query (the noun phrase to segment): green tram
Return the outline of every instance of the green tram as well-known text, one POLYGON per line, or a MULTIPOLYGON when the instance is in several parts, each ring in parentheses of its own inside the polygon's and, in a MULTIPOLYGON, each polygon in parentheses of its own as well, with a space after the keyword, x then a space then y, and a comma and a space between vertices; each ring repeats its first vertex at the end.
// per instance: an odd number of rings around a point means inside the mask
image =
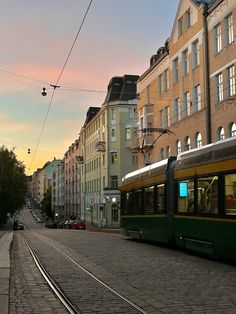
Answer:
POLYGON ((222 258, 236 262, 236 137, 227 139, 179 154, 177 158, 171 157, 137 170, 126 175, 122 180, 120 188, 121 192, 121 234, 127 237, 171 244, 191 250, 201 252, 213 257, 222 258))

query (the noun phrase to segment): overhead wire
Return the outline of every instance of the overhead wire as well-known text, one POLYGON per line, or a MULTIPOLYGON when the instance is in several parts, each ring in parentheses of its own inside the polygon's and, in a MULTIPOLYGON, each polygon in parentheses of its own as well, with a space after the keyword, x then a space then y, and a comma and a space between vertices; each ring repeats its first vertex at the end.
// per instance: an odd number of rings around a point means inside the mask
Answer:
POLYGON ((41 140, 42 136, 46 123, 50 110, 54 96, 56 88, 60 87, 58 85, 62 76, 64 72, 69 59, 74 47, 86 18, 90 8, 93 1, 94 0, 90 0, 89 4, 83 18, 76 35, 68 54, 62 68, 60 73, 58 77, 55 85, 50 84, 53 88, 52 96, 51 97, 47 110, 43 123, 39 136, 34 152, 28 171, 30 172, 31 168, 35 158, 38 148, 39 144, 41 140))

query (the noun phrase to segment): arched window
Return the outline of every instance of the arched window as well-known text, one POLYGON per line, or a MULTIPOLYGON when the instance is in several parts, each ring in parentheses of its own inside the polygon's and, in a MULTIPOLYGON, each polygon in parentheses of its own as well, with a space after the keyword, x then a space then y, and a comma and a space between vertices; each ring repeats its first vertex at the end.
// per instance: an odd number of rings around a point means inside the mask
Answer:
POLYGON ((217 130, 217 139, 218 141, 226 139, 225 138, 225 132, 223 127, 219 127, 217 130))
POLYGON ((177 155, 181 153, 181 144, 180 140, 177 140, 176 143, 176 153, 177 155))
POLYGON ((160 150, 160 160, 163 160, 164 158, 164 149, 162 147, 160 150))
POLYGON ((236 136, 236 123, 232 123, 231 125, 230 132, 230 137, 236 136))
POLYGON ((202 136, 200 132, 199 131, 196 135, 196 147, 198 148, 202 146, 202 136))
POLYGON ((186 136, 184 140, 184 150, 187 151, 191 149, 191 142, 189 136, 186 136))
POLYGON ((168 145, 166 148, 166 156, 167 158, 170 157, 170 147, 168 145))

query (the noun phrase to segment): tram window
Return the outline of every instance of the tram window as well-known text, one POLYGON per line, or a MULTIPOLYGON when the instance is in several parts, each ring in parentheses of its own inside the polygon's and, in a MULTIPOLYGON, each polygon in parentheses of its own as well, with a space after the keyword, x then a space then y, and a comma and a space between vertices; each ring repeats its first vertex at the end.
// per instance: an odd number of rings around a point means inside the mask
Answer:
POLYGON ((194 213, 194 181, 192 180, 183 180, 178 182, 178 190, 179 188, 178 195, 178 212, 185 213, 194 213))
POLYGON ((157 212, 160 213, 164 213, 165 211, 165 185, 163 184, 161 184, 157 186, 157 212))
POLYGON ((124 194, 124 210, 127 215, 129 213, 132 212, 132 193, 130 192, 128 192, 124 194))
POLYGON ((197 186, 198 190, 198 201, 197 212, 203 214, 218 214, 218 179, 217 175, 212 177, 198 178, 198 182, 197 186))
POLYGON ((152 186, 144 188, 144 213, 148 214, 149 213, 154 213, 154 186, 152 186))
POLYGON ((140 189, 136 190, 134 190, 133 193, 133 203, 134 213, 141 213, 142 211, 142 203, 143 191, 140 189))
POLYGON ((225 214, 228 215, 236 215, 236 172, 235 174, 231 174, 225 175, 225 214))

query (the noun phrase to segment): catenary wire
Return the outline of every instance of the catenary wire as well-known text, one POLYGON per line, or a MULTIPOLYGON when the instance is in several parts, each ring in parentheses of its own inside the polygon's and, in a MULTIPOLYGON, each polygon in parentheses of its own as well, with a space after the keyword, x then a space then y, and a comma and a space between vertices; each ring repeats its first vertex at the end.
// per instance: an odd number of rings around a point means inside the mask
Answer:
POLYGON ((41 141, 42 136, 46 123, 50 110, 54 96, 56 88, 57 88, 63 73, 68 62, 70 56, 72 52, 79 35, 90 8, 93 1, 94 0, 90 0, 89 4, 83 18, 76 35, 68 54, 65 61, 61 71, 59 75, 55 85, 52 85, 50 84, 53 88, 52 96, 51 97, 47 110, 43 123, 39 136, 33 155, 30 165, 29 169, 29 173, 30 171, 36 155, 40 141, 41 141))

